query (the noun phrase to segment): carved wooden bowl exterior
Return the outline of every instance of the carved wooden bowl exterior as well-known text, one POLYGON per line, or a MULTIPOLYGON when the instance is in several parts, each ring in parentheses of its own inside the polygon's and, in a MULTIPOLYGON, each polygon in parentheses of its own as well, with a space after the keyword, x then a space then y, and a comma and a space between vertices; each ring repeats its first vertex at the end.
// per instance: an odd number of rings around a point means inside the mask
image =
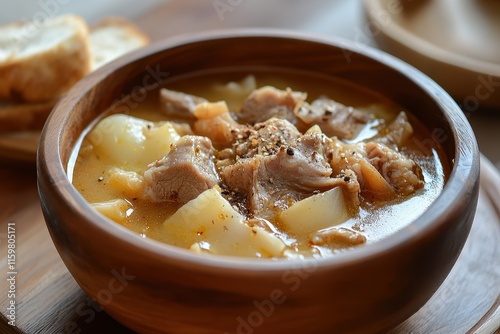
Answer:
POLYGON ((37 159, 39 190, 45 219, 52 238, 63 261, 80 286, 112 316, 130 328, 143 333, 377 333, 393 327, 417 311, 440 286, 455 262, 467 237, 474 216, 478 195, 479 153, 471 128, 457 105, 438 85, 413 68, 386 54, 338 40, 277 31, 244 30, 229 32, 212 32, 163 41, 129 55, 92 74, 77 84, 56 107, 43 131, 37 159), (68 180, 66 171, 72 150, 83 131, 118 98, 141 87, 152 88, 155 82, 196 71, 241 67, 266 66, 310 71, 340 78, 368 87, 390 98, 415 113, 429 128, 441 131, 442 145, 453 168, 442 193, 424 214, 408 226, 381 241, 330 257, 317 260, 297 261, 254 260, 228 257, 204 256, 146 239, 105 218, 93 210, 68 180))

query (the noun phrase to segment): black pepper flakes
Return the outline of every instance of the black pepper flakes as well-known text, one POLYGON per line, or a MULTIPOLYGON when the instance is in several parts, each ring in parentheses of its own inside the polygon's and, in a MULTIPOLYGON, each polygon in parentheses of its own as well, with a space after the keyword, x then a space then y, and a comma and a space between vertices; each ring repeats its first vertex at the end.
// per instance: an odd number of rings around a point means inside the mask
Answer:
POLYGON ((288 147, 286 151, 286 152, 289 156, 293 156, 294 155, 294 151, 293 148, 289 147, 288 147))
POLYGON ((349 182, 350 181, 350 177, 348 176, 346 176, 342 179, 346 182, 349 182))

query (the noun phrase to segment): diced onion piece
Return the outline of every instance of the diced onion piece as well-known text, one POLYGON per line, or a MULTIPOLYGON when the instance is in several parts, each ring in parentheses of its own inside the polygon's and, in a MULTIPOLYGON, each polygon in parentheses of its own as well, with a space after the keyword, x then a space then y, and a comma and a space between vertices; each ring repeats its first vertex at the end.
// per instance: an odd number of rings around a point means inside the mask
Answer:
POLYGON ((366 190, 380 198, 387 199, 391 198, 395 195, 395 191, 392 187, 379 172, 376 168, 364 159, 359 159, 360 170, 362 175, 364 186, 366 190))
POLYGON ((90 133, 88 137, 97 155, 107 156, 114 165, 126 170, 141 172, 146 168, 148 164, 165 156, 170 151, 170 144, 175 143, 180 137, 169 122, 159 126, 155 126, 155 123, 122 114, 114 114, 100 121, 90 133))
POLYGON ((340 187, 336 187, 320 194, 313 195, 294 204, 286 210, 282 211, 279 217, 281 221, 286 227, 287 231, 296 235, 307 234, 325 228, 339 224, 348 219, 349 215, 343 193, 340 187))
POLYGON ((312 126, 304 133, 307 134, 319 134, 323 133, 320 127, 318 127, 320 126, 316 124, 312 126))
POLYGON ((194 108, 193 113, 197 119, 209 119, 225 113, 228 113, 229 111, 228 107, 225 101, 221 101, 217 102, 204 102, 199 104, 194 108))
POLYGON ((224 199, 216 189, 212 188, 203 192, 196 198, 183 205, 180 209, 165 221, 163 225, 163 234, 165 242, 184 248, 189 248, 195 251, 207 250, 212 254, 252 257, 266 257, 281 256, 286 246, 280 239, 264 230, 256 227, 251 228, 244 223, 244 217, 232 208, 231 204, 224 199))
POLYGON ((132 205, 128 202, 122 199, 111 200, 111 201, 95 203, 91 204, 91 206, 102 214, 118 223, 123 223, 128 215, 129 210, 132 210, 132 205))

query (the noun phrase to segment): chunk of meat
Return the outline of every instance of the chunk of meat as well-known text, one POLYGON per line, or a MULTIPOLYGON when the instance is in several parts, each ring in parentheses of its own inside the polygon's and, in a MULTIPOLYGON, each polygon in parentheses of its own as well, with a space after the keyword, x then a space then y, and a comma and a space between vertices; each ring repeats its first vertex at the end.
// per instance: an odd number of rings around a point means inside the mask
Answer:
POLYGON ((354 171, 348 169, 337 175, 333 178, 338 181, 338 185, 341 186, 349 211, 353 212, 357 212, 359 208, 360 204, 360 199, 361 187, 357 177, 354 171))
POLYGON ((207 102, 207 100, 201 97, 196 96, 163 88, 160 91, 160 99, 161 109, 167 116, 177 118, 194 119, 196 118, 193 112, 196 106, 201 103, 207 102))
POLYGON ((360 233, 356 231, 342 227, 337 228, 333 228, 312 233, 308 238, 310 243, 314 245, 323 246, 333 246, 336 248, 342 248, 351 247, 366 243, 366 237, 360 233))
POLYGON ((375 140, 385 145, 394 149, 398 149, 402 147, 408 139, 412 137, 414 132, 413 128, 408 119, 408 117, 404 111, 401 111, 398 115, 384 131, 382 131, 382 135, 375 140))
POLYGON ((282 146, 288 146, 302 135, 295 126, 286 120, 276 118, 272 118, 264 122, 255 124, 253 127, 247 127, 245 131, 235 132, 235 140, 233 144, 235 153, 238 157, 247 158, 252 157, 257 154, 260 154, 264 156, 275 154, 279 151, 282 146))
POLYGON ((326 158, 322 153, 322 142, 326 137, 314 134, 301 137, 288 147, 282 146, 276 154, 266 156, 260 155, 245 159, 238 160, 235 164, 223 167, 220 173, 222 180, 228 189, 244 195, 248 209, 255 215, 265 219, 274 219, 277 210, 284 210, 296 202, 318 192, 323 192, 338 186, 344 187, 351 200, 358 201, 358 193, 356 189, 357 179, 348 177, 344 174, 338 177, 333 177, 331 168, 326 158), (352 193, 356 194, 354 199, 352 193))
POLYGON ((373 119, 373 115, 359 110, 352 107, 349 107, 328 98, 318 98, 310 104, 304 103, 301 107, 296 109, 295 115, 308 127, 317 124, 327 136, 331 137, 335 136, 342 139, 353 139, 366 124, 373 119))
POLYGON ((265 86, 254 91, 247 97, 241 109, 237 114, 238 122, 252 124, 265 121, 270 118, 275 117, 288 120, 293 124, 297 123, 297 118, 295 116, 295 110, 299 108, 304 102, 308 94, 301 92, 295 92, 290 89, 280 90, 271 86, 265 86))
POLYGON ((423 176, 420 168, 413 160, 381 143, 374 141, 351 144, 346 144, 337 139, 332 139, 330 153, 331 158, 330 162, 334 172, 338 173, 346 169, 351 169, 356 173, 361 187, 361 193, 377 200, 388 200, 393 198, 397 195, 402 195, 404 196, 412 194, 424 186, 423 176))
POLYGON ((149 165, 147 170, 144 172, 143 185, 143 195, 145 199, 154 202, 174 202, 179 204, 183 204, 195 198, 204 191, 213 187, 218 184, 219 178, 215 168, 214 161, 213 148, 210 140, 206 137, 192 136, 182 136, 172 147, 170 153, 163 158, 149 165))
POLYGON ((345 168, 334 170, 330 162, 332 159, 333 152, 331 150, 333 144, 333 140, 329 138, 323 133, 309 132, 297 139, 295 143, 296 149, 306 156, 310 157, 310 162, 314 164, 320 164, 327 168, 332 168, 331 170, 330 179, 338 181, 337 185, 341 186, 348 204, 352 210, 356 211, 359 204, 360 184, 359 184, 357 175, 347 166, 345 168))
POLYGON ((406 157, 402 154, 391 149, 383 144, 375 142, 367 142, 365 148, 366 146, 367 159, 393 187, 398 194, 404 195, 408 195, 413 193, 424 186, 423 176, 420 168, 413 160, 406 157))
POLYGON ((199 135, 208 137, 217 148, 226 148, 231 146, 238 136, 245 139, 245 135, 250 128, 246 125, 238 124, 233 118, 232 120, 230 113, 224 113, 211 118, 199 119, 194 123, 194 131, 199 135))
POLYGON ((330 163, 334 173, 341 173, 350 170, 354 172, 360 185, 360 190, 361 194, 365 199, 382 200, 391 200, 397 195, 393 188, 374 166, 367 161, 365 143, 347 144, 334 137, 330 142, 329 158, 331 158, 330 163))

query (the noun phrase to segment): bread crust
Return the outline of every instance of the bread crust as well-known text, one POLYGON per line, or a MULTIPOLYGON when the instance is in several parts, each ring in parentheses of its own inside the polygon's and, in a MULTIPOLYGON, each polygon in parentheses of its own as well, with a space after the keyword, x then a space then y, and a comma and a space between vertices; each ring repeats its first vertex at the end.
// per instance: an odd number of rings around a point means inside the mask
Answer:
MULTIPOLYGON (((85 21, 79 16, 68 15, 58 18, 60 25, 67 25, 68 29, 72 29, 70 36, 49 49, 45 49, 27 56, 18 57, 14 54, 6 60, 0 63, 0 99, 5 100, 23 102, 33 102, 50 101, 56 99, 92 70, 92 59, 88 36, 90 32, 85 21)), ((47 25, 38 29, 50 29, 50 25, 47 25)))
POLYGON ((133 50, 146 45, 150 42, 149 37, 141 30, 137 26, 123 18, 109 17, 92 26, 90 34, 90 41, 93 57, 93 70, 98 68, 133 50))
MULTIPOLYGON (((82 18, 72 15, 57 18, 76 28, 70 38, 50 49, 34 54, 29 57, 0 61, 0 132, 41 131, 48 116, 61 95, 71 88, 76 82, 95 69, 94 64, 94 58, 101 57, 99 64, 103 64, 135 48, 149 43, 149 37, 132 23, 122 18, 112 17, 103 20, 95 25, 90 30, 82 18), (118 28, 123 40, 116 40, 116 36, 112 34, 109 39, 110 43, 92 45, 91 40, 92 34, 108 28, 118 28), (122 43, 121 48, 115 51, 117 43, 122 43)), ((12 28, 22 29, 23 23, 14 23, 8 26, 0 27, 0 32, 7 27, 12 28)))

